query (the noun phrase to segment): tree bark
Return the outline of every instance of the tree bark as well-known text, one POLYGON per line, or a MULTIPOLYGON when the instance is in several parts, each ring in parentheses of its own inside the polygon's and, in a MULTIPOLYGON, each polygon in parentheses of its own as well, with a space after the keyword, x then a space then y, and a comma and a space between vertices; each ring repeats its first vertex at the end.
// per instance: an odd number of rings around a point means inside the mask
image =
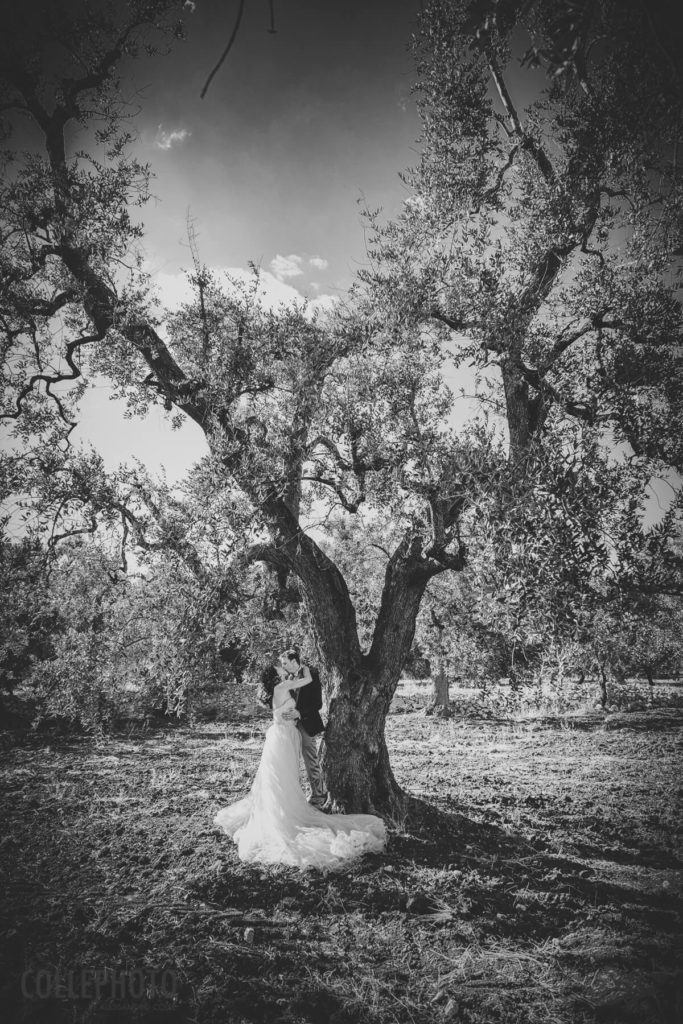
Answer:
POLYGON ((430 709, 431 713, 439 715, 443 717, 449 717, 452 713, 450 705, 450 697, 449 693, 450 681, 448 676, 446 662, 444 658, 438 657, 436 664, 436 671, 433 677, 433 702, 430 709))
POLYGON ((345 680, 334 673, 331 681, 328 723, 322 747, 322 762, 324 775, 332 809, 337 811, 384 814, 394 818, 400 817, 405 807, 406 796, 394 777, 384 736, 386 718, 391 700, 387 690, 395 690, 395 685, 387 687, 388 679, 379 677, 366 666, 345 680))
POLYGON ((604 663, 600 663, 599 668, 599 679, 601 699, 601 707, 605 710, 607 706, 608 700, 607 678, 604 663))
POLYGON ((335 601, 320 599, 320 586, 310 587, 315 582, 300 576, 310 617, 314 627, 329 703, 329 714, 323 749, 323 769, 332 807, 348 812, 377 813, 396 818, 404 815, 408 798, 394 778, 384 736, 386 717, 405 661, 412 645, 420 603, 432 570, 427 570, 415 538, 405 538, 388 562, 382 597, 370 651, 363 656, 357 641, 355 612, 345 585, 343 595, 334 587, 335 601), (356 645, 342 640, 356 635, 356 645), (340 618, 341 597, 347 608, 340 618))
POLYGON ((508 360, 502 365, 502 373, 507 412, 510 443, 509 455, 511 462, 524 455, 529 445, 533 429, 530 405, 529 386, 513 363, 508 360))

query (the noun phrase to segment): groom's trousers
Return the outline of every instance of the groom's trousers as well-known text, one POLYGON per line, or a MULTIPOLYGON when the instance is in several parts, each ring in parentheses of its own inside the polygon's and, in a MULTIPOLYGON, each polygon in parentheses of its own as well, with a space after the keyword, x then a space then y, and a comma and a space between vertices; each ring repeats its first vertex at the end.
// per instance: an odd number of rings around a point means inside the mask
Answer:
POLYGON ((311 788, 310 803, 317 806, 324 804, 326 800, 326 794, 319 757, 319 738, 308 734, 300 723, 297 723, 302 742, 302 754, 307 775, 311 788))

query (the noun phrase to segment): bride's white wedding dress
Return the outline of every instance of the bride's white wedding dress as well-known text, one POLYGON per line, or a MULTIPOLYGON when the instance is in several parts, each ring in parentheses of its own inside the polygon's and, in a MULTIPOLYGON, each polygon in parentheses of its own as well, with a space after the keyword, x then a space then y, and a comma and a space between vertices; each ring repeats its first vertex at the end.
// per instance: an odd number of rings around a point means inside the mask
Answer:
POLYGON ((386 828, 381 818, 368 814, 326 814, 309 804, 299 782, 300 735, 295 722, 284 720, 282 712, 296 705, 285 684, 277 684, 273 697, 273 723, 268 727, 259 767, 249 794, 244 798, 220 810, 213 820, 236 842, 240 859, 249 862, 293 865, 301 868, 338 869, 367 853, 380 853, 386 846, 386 828))

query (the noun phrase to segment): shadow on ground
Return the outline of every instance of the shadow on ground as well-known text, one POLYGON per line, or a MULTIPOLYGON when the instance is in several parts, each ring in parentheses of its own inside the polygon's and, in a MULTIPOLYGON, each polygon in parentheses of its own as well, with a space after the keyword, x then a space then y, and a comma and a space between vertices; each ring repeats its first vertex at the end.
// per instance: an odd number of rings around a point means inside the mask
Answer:
POLYGON ((115 737, 97 744, 65 738, 6 747, 0 763, 5 784, 5 830, 0 841, 0 880, 7 895, 2 910, 3 1005, 7 1019, 29 1024, 195 1023, 352 1024, 461 1022, 465 1024, 674 1024, 680 1014, 680 875, 673 832, 681 824, 672 805, 680 764, 680 731, 655 725, 655 731, 515 730, 461 723, 435 723, 405 716, 394 726, 392 760, 406 788, 435 791, 412 800, 409 820, 391 830, 389 848, 380 856, 366 858, 343 873, 300 872, 290 868, 260 868, 239 862, 234 846, 211 822, 217 807, 246 790, 259 754, 258 733, 241 725, 115 737), (22 974, 39 971, 84 969, 173 969, 177 982, 174 998, 107 999, 27 998, 21 991, 22 974))

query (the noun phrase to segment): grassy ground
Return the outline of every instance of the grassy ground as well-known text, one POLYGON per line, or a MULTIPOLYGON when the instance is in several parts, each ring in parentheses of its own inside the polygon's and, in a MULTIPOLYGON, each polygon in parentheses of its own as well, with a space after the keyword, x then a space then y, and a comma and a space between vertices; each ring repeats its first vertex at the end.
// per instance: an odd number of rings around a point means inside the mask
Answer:
POLYGON ((366 859, 344 874, 300 873, 290 868, 264 869, 240 864, 230 841, 211 824, 216 809, 246 792, 259 759, 264 720, 111 738, 95 745, 87 739, 17 740, 6 733, 0 763, 6 796, 0 858, 3 892, 1 1005, 13 1022, 121 1024, 125 1021, 310 1024, 463 1022, 467 1024, 581 1022, 664 1024, 681 1020, 680 953, 680 777, 683 713, 673 708, 555 721, 498 722, 459 718, 439 721, 412 709, 416 691, 398 698, 386 732, 398 781, 426 802, 421 823, 393 826, 387 854, 366 859), (83 968, 175 972, 159 991, 110 994, 105 985, 97 1000, 78 987, 70 993, 33 997, 36 977, 80 977, 83 968))

